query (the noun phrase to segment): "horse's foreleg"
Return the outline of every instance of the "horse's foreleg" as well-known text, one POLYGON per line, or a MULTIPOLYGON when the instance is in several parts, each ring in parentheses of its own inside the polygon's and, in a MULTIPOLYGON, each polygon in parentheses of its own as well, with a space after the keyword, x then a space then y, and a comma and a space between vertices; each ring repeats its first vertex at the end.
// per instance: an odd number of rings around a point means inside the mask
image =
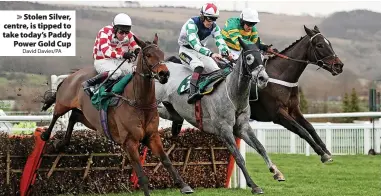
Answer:
POLYGON ((239 126, 239 130, 235 131, 237 137, 242 138, 246 143, 257 151, 263 158, 267 165, 269 169, 274 175, 274 179, 280 181, 285 181, 285 178, 283 174, 279 171, 277 167, 271 160, 266 151, 264 147, 261 143, 257 138, 254 132, 254 131, 250 125, 247 120, 247 122, 243 123, 239 126))
POLYGON ((68 126, 66 131, 65 136, 63 141, 59 140, 55 140, 57 141, 54 143, 55 148, 60 151, 64 149, 63 148, 69 145, 72 134, 74 127, 74 126, 77 122, 81 122, 82 118, 85 118, 82 112, 79 110, 75 108, 74 110, 73 108, 69 118, 68 126))
POLYGON ((181 188, 181 193, 186 194, 192 193, 194 192, 192 188, 187 184, 185 183, 181 177, 178 172, 173 166, 170 160, 167 155, 163 149, 163 145, 162 144, 161 139, 158 133, 154 133, 150 138, 148 142, 148 146, 151 150, 154 155, 160 157, 160 159, 163 165, 170 174, 172 177, 175 183, 175 185, 181 188))
POLYGON ((220 133, 226 144, 227 148, 234 158, 236 162, 237 165, 239 166, 243 173, 247 182, 247 185, 252 188, 252 193, 255 194, 263 194, 263 192, 261 188, 256 185, 249 175, 249 174, 245 166, 245 162, 236 145, 235 138, 232 131, 232 127, 225 123, 225 125, 223 124, 221 125, 221 129, 220 133))
POLYGON ((145 196, 149 196, 148 184, 149 182, 148 178, 145 174, 142 166, 139 159, 139 152, 138 150, 139 146, 139 142, 131 139, 127 139, 127 140, 123 145, 124 150, 126 151, 131 164, 138 177, 138 180, 140 187, 143 187, 144 194, 145 196))
POLYGON ((312 127, 311 123, 306 120, 302 114, 299 108, 294 110, 293 110, 292 114, 291 114, 300 125, 307 130, 317 144, 329 155, 331 155, 325 144, 317 133, 313 126, 312 127))
POLYGON ((321 156, 321 161, 324 163, 332 160, 330 155, 326 154, 323 150, 311 137, 307 131, 290 116, 285 110, 281 109, 280 108, 278 113, 280 116, 280 122, 276 122, 279 124, 283 125, 284 127, 298 135, 306 141, 307 141, 309 145, 313 148, 316 153, 321 156))
POLYGON ((72 108, 63 105, 59 103, 56 102, 56 104, 54 108, 53 116, 49 126, 47 130, 41 134, 41 138, 44 142, 45 141, 49 140, 51 133, 56 122, 58 118, 67 113, 72 108))

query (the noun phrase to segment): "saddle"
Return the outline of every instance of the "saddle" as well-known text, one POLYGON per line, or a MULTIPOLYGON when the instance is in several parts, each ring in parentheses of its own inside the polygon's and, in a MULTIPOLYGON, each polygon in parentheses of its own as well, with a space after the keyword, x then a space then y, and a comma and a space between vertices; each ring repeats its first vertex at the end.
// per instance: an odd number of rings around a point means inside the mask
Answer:
MULTIPOLYGON (((230 74, 232 70, 230 64, 222 61, 216 61, 217 65, 222 69, 208 73, 204 74, 201 74, 199 80, 198 85, 199 91, 200 89, 200 94, 204 95, 211 94, 216 87, 230 74)), ((180 84, 177 90, 179 95, 187 93, 191 92, 190 91, 190 84, 191 74, 184 78, 183 80, 180 84)), ((172 56, 168 58, 167 57, 166 61, 170 61, 175 63, 182 64, 181 60, 175 56, 172 56)))
MULTIPOLYGON (((198 86, 200 93, 200 94, 204 95, 211 94, 218 85, 231 73, 232 69, 230 67, 226 67, 223 69, 217 70, 209 73, 203 74, 201 74, 199 79, 198 86)), ((178 93, 179 95, 187 93, 191 92, 190 91, 190 80, 192 75, 188 75, 187 77, 183 79, 178 88, 178 93)))
POLYGON ((106 81, 100 88, 100 84, 96 85, 94 89, 99 89, 95 92, 93 92, 93 96, 91 97, 91 101, 94 107, 98 110, 107 110, 108 107, 112 107, 118 105, 120 98, 115 96, 114 94, 119 94, 120 96, 123 92, 125 87, 129 82, 132 78, 133 74, 127 74, 126 76, 120 77, 116 80, 110 80, 106 81))

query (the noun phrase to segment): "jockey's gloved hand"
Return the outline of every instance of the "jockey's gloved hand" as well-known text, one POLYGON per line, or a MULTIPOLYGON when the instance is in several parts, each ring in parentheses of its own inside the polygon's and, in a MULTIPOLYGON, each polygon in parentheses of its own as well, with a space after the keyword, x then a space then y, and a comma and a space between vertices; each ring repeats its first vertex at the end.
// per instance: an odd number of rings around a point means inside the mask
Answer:
POLYGON ((123 58, 126 59, 130 60, 134 58, 135 58, 135 54, 131 52, 127 52, 129 51, 125 52, 124 51, 123 58))
POLYGON ((141 48, 138 48, 134 50, 134 52, 135 56, 139 56, 138 55, 141 50, 141 48))

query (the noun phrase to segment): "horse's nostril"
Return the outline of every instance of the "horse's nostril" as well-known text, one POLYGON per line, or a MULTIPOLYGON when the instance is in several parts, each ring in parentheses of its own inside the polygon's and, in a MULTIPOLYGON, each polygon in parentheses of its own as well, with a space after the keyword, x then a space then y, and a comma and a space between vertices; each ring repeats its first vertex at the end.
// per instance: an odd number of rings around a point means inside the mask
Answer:
POLYGON ((264 81, 264 77, 262 76, 260 76, 259 75, 258 80, 263 81, 264 81))
POLYGON ((163 77, 169 77, 170 74, 169 71, 161 71, 158 73, 159 77, 165 78, 163 77))

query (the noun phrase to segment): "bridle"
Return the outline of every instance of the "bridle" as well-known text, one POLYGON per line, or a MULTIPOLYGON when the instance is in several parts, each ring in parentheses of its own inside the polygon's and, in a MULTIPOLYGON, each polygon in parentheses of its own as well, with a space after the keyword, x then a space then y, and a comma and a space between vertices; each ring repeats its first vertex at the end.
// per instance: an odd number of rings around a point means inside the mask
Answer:
POLYGON ((152 70, 156 67, 161 64, 164 64, 164 61, 159 61, 155 64, 153 65, 149 65, 145 55, 144 55, 147 50, 154 47, 157 48, 159 47, 155 44, 151 44, 146 46, 142 49, 142 62, 143 66, 145 66, 149 71, 149 73, 141 73, 136 71, 136 73, 143 77, 144 78, 154 79, 153 78, 159 79, 158 77, 158 73, 156 73, 152 70))
POLYGON ((319 68, 319 69, 324 67, 322 66, 325 66, 331 68, 331 70, 337 72, 333 68, 335 61, 327 62, 330 64, 328 64, 324 61, 329 58, 336 59, 337 57, 337 56, 333 49, 328 39, 326 39, 321 33, 317 33, 309 39, 310 47, 312 46, 312 42, 313 39, 320 35, 326 40, 329 42, 328 46, 329 45, 331 50, 333 54, 322 58, 320 59, 317 58, 317 52, 315 48, 313 47, 312 47, 313 51, 313 54, 316 60, 314 61, 303 60, 295 59, 289 57, 282 54, 280 54, 271 50, 269 52, 281 58, 297 62, 309 64, 313 64, 318 66, 319 68))

